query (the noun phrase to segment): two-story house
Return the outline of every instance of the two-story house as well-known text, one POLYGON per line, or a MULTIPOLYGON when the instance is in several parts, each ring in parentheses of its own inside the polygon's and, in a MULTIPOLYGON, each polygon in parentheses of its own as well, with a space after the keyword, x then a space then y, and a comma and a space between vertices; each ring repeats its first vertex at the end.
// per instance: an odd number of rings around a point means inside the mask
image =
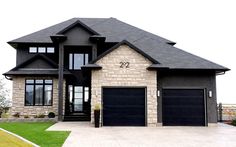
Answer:
POLYGON ((33 116, 39 114, 46 114, 53 111, 58 117, 59 122, 63 120, 89 121, 93 122, 93 109, 96 104, 101 105, 101 124, 105 126, 143 126, 170 125, 182 125, 205 126, 209 124, 217 122, 216 83, 216 75, 224 73, 229 69, 174 47, 176 43, 140 29, 113 18, 74 18, 44 29, 8 42, 12 47, 16 49, 17 54, 16 67, 3 74, 13 81, 13 97, 12 114, 19 112, 22 115, 28 115, 33 116))

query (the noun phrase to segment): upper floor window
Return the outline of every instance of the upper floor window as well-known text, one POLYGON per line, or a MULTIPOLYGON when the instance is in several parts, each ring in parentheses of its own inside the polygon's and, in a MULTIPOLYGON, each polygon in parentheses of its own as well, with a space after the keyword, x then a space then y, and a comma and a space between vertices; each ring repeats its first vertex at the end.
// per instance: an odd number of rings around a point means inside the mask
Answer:
POLYGON ((69 69, 72 70, 77 70, 81 69, 81 66, 87 64, 89 59, 89 55, 88 54, 74 53, 70 53, 69 56, 69 69))
POLYGON ((52 92, 53 86, 52 88, 53 83, 52 80, 47 80, 39 79, 33 80, 35 79, 27 79, 25 83, 25 105, 28 106, 51 106, 52 104, 52 92))
POLYGON ((55 52, 55 48, 53 47, 29 47, 29 53, 54 53, 55 52))

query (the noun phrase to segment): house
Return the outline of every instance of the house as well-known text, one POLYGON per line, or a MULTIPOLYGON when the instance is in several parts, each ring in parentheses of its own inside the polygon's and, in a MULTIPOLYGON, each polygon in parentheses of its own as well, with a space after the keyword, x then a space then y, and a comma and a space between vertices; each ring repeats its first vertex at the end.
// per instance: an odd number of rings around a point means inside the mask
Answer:
POLYGON ((168 126, 207 126, 211 124, 217 123, 216 79, 216 76, 224 73, 230 69, 197 56, 176 48, 174 42, 132 26, 114 18, 73 18, 71 19, 44 29, 8 42, 17 52, 17 62, 14 68, 3 74, 9 79, 13 80, 13 100, 12 113, 20 112, 23 115, 31 115, 44 114, 50 112, 54 112, 58 117, 58 121, 89 121, 93 122, 93 107, 98 104, 101 105, 101 125, 106 126, 155 126, 159 125, 168 126))

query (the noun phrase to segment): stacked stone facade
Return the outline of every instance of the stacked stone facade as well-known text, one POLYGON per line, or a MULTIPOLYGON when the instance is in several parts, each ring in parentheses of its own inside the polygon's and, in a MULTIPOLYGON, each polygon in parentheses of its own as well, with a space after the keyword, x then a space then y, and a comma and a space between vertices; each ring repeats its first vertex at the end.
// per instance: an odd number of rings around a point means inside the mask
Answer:
MULTIPOLYGON (((58 80, 57 78, 45 77, 13 77, 13 86, 12 103, 11 114, 14 115, 14 114, 19 112, 21 116, 23 116, 27 115, 31 117, 36 115, 49 113, 50 112, 54 112, 57 116, 58 112, 58 80), (25 106, 25 80, 28 79, 52 79, 53 81, 53 93, 52 106, 25 106)), ((63 112, 64 114, 65 102, 65 101, 63 101, 63 112)), ((64 95, 65 93, 65 81, 64 83, 64 95)))
MULTIPOLYGON (((139 53, 133 49, 126 45, 122 45, 111 52, 95 63, 103 68, 100 70, 92 70, 91 97, 91 120, 93 123, 93 110, 96 103, 101 105, 102 97, 102 87, 131 87, 146 87, 146 95, 147 107, 146 105, 147 114, 146 118, 148 126, 156 126, 157 122, 157 94, 156 96, 157 88, 157 75, 156 71, 151 71, 146 69, 152 64, 152 62, 139 53), (121 68, 121 62, 129 62, 129 67, 127 68, 125 67, 121 68)), ((102 110, 102 105, 101 108, 102 110)))

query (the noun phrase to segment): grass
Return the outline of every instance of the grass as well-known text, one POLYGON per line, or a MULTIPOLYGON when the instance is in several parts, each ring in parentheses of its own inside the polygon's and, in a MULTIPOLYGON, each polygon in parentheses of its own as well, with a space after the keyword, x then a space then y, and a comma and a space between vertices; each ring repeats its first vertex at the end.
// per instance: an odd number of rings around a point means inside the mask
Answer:
POLYGON ((0 131, 0 137, 1 135, 0 140, 0 147, 33 147, 32 145, 27 143, 28 142, 25 142, 22 140, 16 137, 1 130, 0 131))
POLYGON ((0 128, 2 128, 9 131, 19 135, 19 136, 23 137, 28 140, 42 147, 58 147, 62 146, 65 140, 68 136, 71 133, 68 131, 45 131, 47 128, 54 124, 55 123, 49 122, 29 122, 31 123, 23 122, 14 122, 10 123, 0 123, 0 128))

